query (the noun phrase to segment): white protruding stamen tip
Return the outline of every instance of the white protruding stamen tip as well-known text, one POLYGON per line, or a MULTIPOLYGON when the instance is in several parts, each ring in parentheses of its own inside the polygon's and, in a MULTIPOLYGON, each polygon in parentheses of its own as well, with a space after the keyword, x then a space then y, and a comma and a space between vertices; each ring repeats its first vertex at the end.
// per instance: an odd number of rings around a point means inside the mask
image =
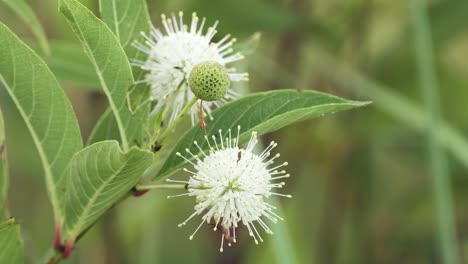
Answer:
MULTIPOLYGON (((225 233, 222 234, 220 252, 223 252, 224 242, 230 247, 236 242, 236 229, 239 223, 243 223, 248 229, 248 234, 253 238, 256 245, 264 241, 255 226, 254 221, 258 221, 266 234, 272 235, 273 233, 259 217, 265 216, 274 223, 285 220, 272 212, 276 208, 263 200, 242 203, 246 208, 238 208, 237 199, 242 199, 244 193, 248 193, 252 190, 256 193, 262 193, 291 198, 292 195, 273 192, 271 188, 281 188, 287 184, 283 181, 275 181, 278 179, 291 177, 285 170, 277 169, 283 166, 287 166, 289 162, 279 163, 274 168, 266 169, 281 155, 270 151, 278 144, 272 140, 269 145, 260 155, 256 155, 253 151, 257 138, 257 131, 252 132, 251 138, 246 148, 242 148, 236 144, 240 136, 239 131, 236 136, 231 134, 231 129, 225 130, 219 129, 214 135, 204 136, 208 144, 209 153, 203 152, 196 140, 192 142, 197 146, 184 149, 197 161, 192 163, 193 169, 183 168, 184 171, 190 173, 190 179, 186 181, 165 180, 183 183, 188 183, 188 192, 168 197, 169 198, 184 196, 196 196, 195 212, 184 222, 177 226, 182 227, 194 216, 205 213, 202 217, 202 221, 195 232, 196 233, 204 223, 215 223, 211 228, 215 231, 219 230, 228 232, 228 239, 225 233), (224 181, 232 185, 232 189, 226 190, 226 186, 217 184, 224 181), (205 154, 203 158, 199 157, 198 152, 191 152, 191 148, 195 148, 205 154), (233 203, 227 202, 231 199, 235 200, 233 203), (230 139, 236 143, 231 145, 230 139), (257 181, 261 176, 262 182, 257 181), (242 179, 242 186, 238 185, 242 179), (223 137, 223 132, 228 137, 223 137)), ((176 155, 181 156, 188 161, 189 160, 178 151, 176 155)), ((188 240, 195 238, 193 233, 188 240)))
POLYGON ((223 248, 220 248, 220 252, 222 253, 223 252, 223 248))

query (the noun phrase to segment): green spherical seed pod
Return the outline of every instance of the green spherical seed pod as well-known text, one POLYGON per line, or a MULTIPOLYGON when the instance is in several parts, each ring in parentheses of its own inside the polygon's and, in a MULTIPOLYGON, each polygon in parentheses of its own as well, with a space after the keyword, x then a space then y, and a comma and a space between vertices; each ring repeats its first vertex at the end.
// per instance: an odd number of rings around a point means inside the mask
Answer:
POLYGON ((207 61, 209 62, 204 62, 197 65, 193 68, 190 74, 189 81, 189 85, 192 91, 196 97, 204 101, 215 101, 220 99, 225 96, 230 85, 230 81, 228 73, 224 66, 216 62, 207 61))

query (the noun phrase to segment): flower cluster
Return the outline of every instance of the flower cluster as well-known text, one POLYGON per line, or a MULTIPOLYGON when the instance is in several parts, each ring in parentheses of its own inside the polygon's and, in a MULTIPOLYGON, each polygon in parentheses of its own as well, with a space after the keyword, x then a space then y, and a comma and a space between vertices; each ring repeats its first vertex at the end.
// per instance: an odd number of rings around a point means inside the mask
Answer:
MULTIPOLYGON (((194 97, 188 81, 193 68, 198 64, 209 61, 217 63, 227 68, 230 81, 237 81, 248 80, 248 73, 236 73, 235 68, 229 68, 228 65, 244 58, 241 54, 233 51, 232 45, 236 40, 227 35, 216 42, 211 42, 216 33, 217 21, 204 32, 205 18, 200 23, 197 14, 193 13, 190 25, 184 24, 182 11, 177 18, 174 14, 170 17, 162 16, 162 21, 165 32, 153 27, 149 35, 143 33, 145 43, 134 42, 134 46, 148 55, 145 61, 134 60, 132 65, 143 68, 147 73, 143 81, 151 87, 152 100, 157 101, 153 114, 164 108, 170 113, 169 123, 173 122, 183 108, 194 97)), ((203 104, 204 111, 210 114, 212 105, 219 106, 225 103, 227 99, 235 97, 236 93, 229 90, 224 98, 216 101, 203 104)), ((198 119, 198 107, 193 106, 190 112, 193 125, 198 119)))
MULTIPOLYGON (((257 141, 257 133, 253 132, 246 148, 238 147, 240 128, 238 126, 237 137, 232 137, 230 129, 225 138, 219 129, 219 136, 205 137, 206 145, 202 146, 195 142, 196 153, 186 149, 187 155, 176 154, 193 166, 193 170, 183 169, 192 175, 187 181, 172 180, 168 178, 168 182, 183 183, 188 192, 168 197, 191 196, 196 198, 195 211, 178 226, 183 226, 196 215, 201 215, 201 222, 190 237, 191 240, 204 224, 213 225, 215 231, 221 229, 221 253, 226 239, 229 246, 236 241, 236 232, 240 226, 244 226, 256 243, 264 241, 258 229, 262 229, 268 234, 273 234, 266 221, 276 222, 283 219, 275 213, 275 207, 266 201, 272 195, 287 197, 292 196, 274 192, 274 189, 283 187, 285 183, 277 180, 290 177, 282 168, 287 162, 274 166, 274 162, 280 155, 271 156, 271 152, 278 144, 272 141, 258 156, 254 151, 257 141), (208 152, 204 151, 208 147, 208 152)), ((243 55, 234 52, 232 46, 235 41, 229 34, 217 42, 212 42, 218 21, 204 32, 205 18, 199 23, 199 19, 194 12, 190 26, 184 24, 182 11, 177 19, 173 14, 169 19, 162 15, 165 34, 153 27, 150 35, 143 34, 146 43, 134 43, 136 48, 147 54, 147 59, 143 61, 135 60, 133 64, 148 72, 142 81, 151 87, 151 100, 157 101, 153 113, 164 110, 170 113, 169 123, 175 126, 183 114, 189 112, 193 123, 197 122, 199 113, 204 128, 203 111, 210 115, 212 105, 219 106, 225 103, 227 99, 235 97, 235 93, 229 89, 232 81, 248 80, 248 73, 237 73, 235 69, 227 67, 230 63, 243 59, 243 55), (199 109, 195 104, 196 100, 207 101, 199 109)))
POLYGON ((186 152, 190 156, 186 157, 178 152, 177 155, 183 158, 193 166, 193 170, 183 169, 191 175, 190 179, 186 181, 167 180, 171 182, 185 183, 189 192, 171 197, 186 196, 194 196, 196 200, 195 212, 178 226, 182 226, 195 216, 203 214, 201 223, 190 237, 190 240, 204 223, 214 224, 214 230, 222 229, 220 252, 223 251, 224 239, 228 240, 229 245, 236 242, 236 230, 240 224, 244 225, 256 243, 264 242, 257 227, 263 228, 268 235, 273 233, 264 220, 264 217, 275 223, 280 217, 274 211, 275 207, 264 200, 273 195, 290 197, 292 196, 274 192, 274 188, 282 188, 285 183, 276 181, 291 176, 279 168, 287 165, 287 162, 271 167, 275 160, 281 155, 277 154, 271 157, 271 151, 278 145, 273 141, 260 155, 254 154, 254 148, 257 143, 257 135, 254 131, 247 146, 244 150, 238 146, 240 128, 238 128, 237 137, 233 139, 229 129, 227 138, 223 138, 220 129, 218 141, 214 135, 211 140, 205 136, 210 151, 206 154, 195 140, 194 144, 202 156, 194 155, 188 148, 186 152))

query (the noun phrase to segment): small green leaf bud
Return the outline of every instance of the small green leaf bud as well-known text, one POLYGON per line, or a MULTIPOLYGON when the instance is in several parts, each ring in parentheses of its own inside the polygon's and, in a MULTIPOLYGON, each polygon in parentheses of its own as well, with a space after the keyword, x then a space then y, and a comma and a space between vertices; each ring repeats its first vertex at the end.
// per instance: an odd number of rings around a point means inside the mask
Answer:
POLYGON ((230 81, 228 73, 225 67, 217 62, 208 61, 199 64, 195 66, 192 70, 190 74, 189 81, 189 85, 192 91, 196 97, 204 101, 215 101, 220 99, 225 96, 230 85, 230 81))

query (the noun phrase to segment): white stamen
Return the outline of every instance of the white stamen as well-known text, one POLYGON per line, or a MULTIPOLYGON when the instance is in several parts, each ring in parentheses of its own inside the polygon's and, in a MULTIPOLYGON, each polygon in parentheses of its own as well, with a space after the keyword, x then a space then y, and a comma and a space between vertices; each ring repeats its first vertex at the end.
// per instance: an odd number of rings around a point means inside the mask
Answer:
MULTIPOLYGON (((286 162, 271 169, 267 167, 273 164, 279 153, 266 161, 265 159, 273 148, 278 144, 272 141, 260 156, 253 153, 254 148, 258 141, 256 132, 253 132, 246 149, 239 148, 237 144, 240 138, 240 127, 238 127, 237 137, 233 139, 231 130, 229 130, 225 139, 221 130, 218 131, 219 143, 216 136, 209 137, 205 136, 209 148, 209 152, 204 152, 198 142, 194 141, 198 154, 187 149, 188 157, 177 154, 192 164, 193 170, 183 169, 191 174, 188 182, 186 195, 195 196, 197 203, 194 208, 195 212, 179 226, 184 225, 196 215, 202 215, 203 222, 215 222, 213 230, 223 229, 220 251, 223 251, 225 232, 227 232, 226 237, 230 237, 232 232, 232 238, 227 244, 236 243, 236 229, 240 222, 244 225, 256 243, 263 242, 258 226, 268 234, 274 234, 262 219, 268 219, 275 223, 283 219, 274 212, 275 207, 266 202, 266 199, 272 195, 291 198, 291 195, 272 192, 273 188, 281 188, 286 184, 282 182, 271 182, 276 179, 290 177, 284 170, 278 171, 277 168, 288 165, 286 162), (190 162, 191 158, 197 162, 190 162), (201 151, 204 155, 198 155, 201 151), (211 142, 215 144, 210 146, 211 142)), ((203 224, 201 223, 190 237, 191 240, 203 224)), ((185 183, 181 181, 168 180, 172 182, 185 183)))
MULTIPOLYGON (((238 59, 240 55, 235 54, 229 49, 234 41, 229 34, 216 43, 211 40, 216 33, 217 21, 204 34, 205 18, 200 23, 196 13, 192 13, 192 18, 188 25, 184 24, 183 13, 178 11, 178 18, 174 13, 168 17, 163 14, 161 16, 164 32, 152 26, 150 32, 142 33, 144 41, 140 43, 136 42, 131 45, 148 56, 144 61, 132 61, 132 65, 147 71, 146 76, 141 80, 149 85, 151 89, 151 100, 157 101, 151 114, 151 116, 164 109, 168 110, 169 123, 173 122, 183 108, 194 96, 187 81, 193 68, 201 62, 213 61, 231 69, 228 65, 238 59)), ((212 120, 211 110, 228 102, 224 99, 211 104, 207 103, 202 105, 208 117, 212 120)), ((237 73, 230 70, 229 75, 230 81, 246 81, 246 73, 237 73)), ((196 103, 189 111, 190 117, 194 125, 199 119, 199 108, 196 103)), ((235 94, 228 90, 229 99, 235 98, 235 94)))

